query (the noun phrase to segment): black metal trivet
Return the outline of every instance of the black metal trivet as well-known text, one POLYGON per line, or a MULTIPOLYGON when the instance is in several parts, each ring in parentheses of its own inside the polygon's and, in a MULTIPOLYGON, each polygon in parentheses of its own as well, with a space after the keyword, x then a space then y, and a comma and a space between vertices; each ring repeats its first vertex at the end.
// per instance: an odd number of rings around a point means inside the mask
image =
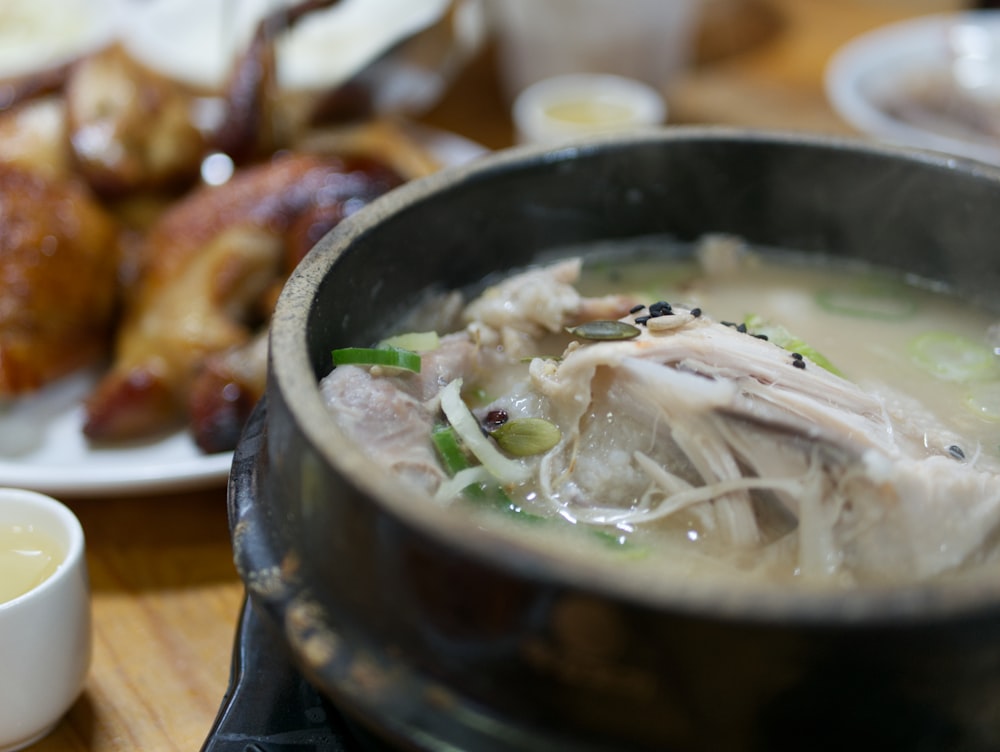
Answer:
POLYGON ((202 752, 384 752, 388 748, 346 719, 302 677, 289 660, 284 647, 255 611, 247 598, 241 611, 235 639, 229 685, 210 733, 202 748, 202 752))

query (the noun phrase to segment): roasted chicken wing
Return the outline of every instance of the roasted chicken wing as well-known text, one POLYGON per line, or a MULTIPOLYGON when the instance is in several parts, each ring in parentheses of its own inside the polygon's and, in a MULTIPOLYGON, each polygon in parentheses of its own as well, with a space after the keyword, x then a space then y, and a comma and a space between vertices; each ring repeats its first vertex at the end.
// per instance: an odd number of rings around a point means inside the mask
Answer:
MULTIPOLYGON (((170 208, 148 234, 143 250, 139 284, 128 300, 118 335, 113 365, 87 402, 86 436, 102 442, 150 436, 189 420, 188 402, 199 376, 215 381, 217 409, 228 410, 236 382, 253 391, 244 401, 252 406, 263 384, 261 358, 254 378, 239 370, 244 360, 237 355, 219 360, 215 356, 246 346, 268 319, 273 293, 316 236, 309 228, 328 229, 362 205, 403 181, 396 172, 373 161, 298 153, 286 155, 271 162, 241 170, 225 185, 196 190, 170 208)), ((198 387, 196 414, 207 428, 201 445, 215 449, 233 446, 239 432, 223 441, 212 435, 213 419, 204 382, 198 387)))

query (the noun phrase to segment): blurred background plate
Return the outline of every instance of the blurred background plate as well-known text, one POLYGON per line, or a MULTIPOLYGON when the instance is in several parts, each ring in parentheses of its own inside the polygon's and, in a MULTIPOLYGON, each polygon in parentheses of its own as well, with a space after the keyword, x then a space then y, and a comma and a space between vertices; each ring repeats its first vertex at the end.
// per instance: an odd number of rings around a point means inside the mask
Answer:
POLYGON ((118 0, 1 0, 0 5, 0 80, 32 73, 63 64, 101 47, 109 42, 115 34, 115 13, 118 0))
MULTIPOLYGON (((485 19, 478 0, 340 0, 329 7, 311 12, 276 37, 275 58, 278 90, 285 95, 307 92, 331 91, 348 84, 364 84, 376 113, 415 114, 431 107, 483 40, 485 19)), ((120 0, 117 36, 132 57, 170 78, 207 91, 220 91, 263 19, 296 4, 296 0, 120 0)))
POLYGON ((961 13, 931 15, 875 29, 848 42, 831 59, 826 72, 825 86, 831 105, 844 120, 863 133, 880 140, 934 150, 1000 164, 1000 11, 973 11, 961 13))

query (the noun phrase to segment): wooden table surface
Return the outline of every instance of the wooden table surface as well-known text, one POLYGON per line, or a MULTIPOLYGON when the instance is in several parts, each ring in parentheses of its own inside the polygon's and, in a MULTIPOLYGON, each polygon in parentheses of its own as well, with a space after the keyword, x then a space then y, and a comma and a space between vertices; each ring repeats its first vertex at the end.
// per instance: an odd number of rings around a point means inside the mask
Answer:
MULTIPOLYGON (((233 565, 227 525, 224 487, 198 491, 136 498, 66 499, 85 527, 93 597, 94 641, 93 662, 84 693, 51 734, 31 748, 40 752, 198 750, 205 740, 227 686, 232 643, 243 592, 233 565)), ((822 88, 822 70, 831 53, 852 36, 884 23, 925 12, 956 9, 954 0, 743 0, 760 14, 713 0, 697 66, 680 80, 670 96, 671 120, 678 123, 718 123, 848 133, 826 103, 822 88)), ((512 128, 496 79, 492 48, 488 45, 461 75, 441 104, 423 118, 426 123, 469 137, 495 150, 511 144, 512 128)))

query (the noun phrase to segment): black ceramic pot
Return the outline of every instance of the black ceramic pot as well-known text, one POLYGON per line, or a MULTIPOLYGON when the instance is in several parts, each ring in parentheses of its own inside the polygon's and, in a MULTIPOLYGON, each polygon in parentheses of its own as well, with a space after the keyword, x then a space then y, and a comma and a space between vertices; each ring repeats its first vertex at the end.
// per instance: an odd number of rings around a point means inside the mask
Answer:
POLYGON ((687 583, 640 588, 593 564, 569 563, 512 536, 483 530, 413 497, 361 449, 350 444, 327 416, 316 383, 329 369, 331 347, 368 344, 429 285, 463 286, 491 272, 527 264, 541 251, 568 243, 666 233, 690 241, 707 232, 735 233, 755 243, 870 260, 941 280, 987 300, 1000 288, 1000 172, 986 166, 847 141, 719 130, 670 129, 550 151, 515 150, 402 187, 364 210, 320 242, 288 282, 272 324, 270 383, 237 451, 229 489, 235 558, 255 608, 271 623, 310 682, 355 718, 401 748, 477 752, 499 750, 992 750, 1000 748, 1000 583, 989 581, 824 595, 687 583))

